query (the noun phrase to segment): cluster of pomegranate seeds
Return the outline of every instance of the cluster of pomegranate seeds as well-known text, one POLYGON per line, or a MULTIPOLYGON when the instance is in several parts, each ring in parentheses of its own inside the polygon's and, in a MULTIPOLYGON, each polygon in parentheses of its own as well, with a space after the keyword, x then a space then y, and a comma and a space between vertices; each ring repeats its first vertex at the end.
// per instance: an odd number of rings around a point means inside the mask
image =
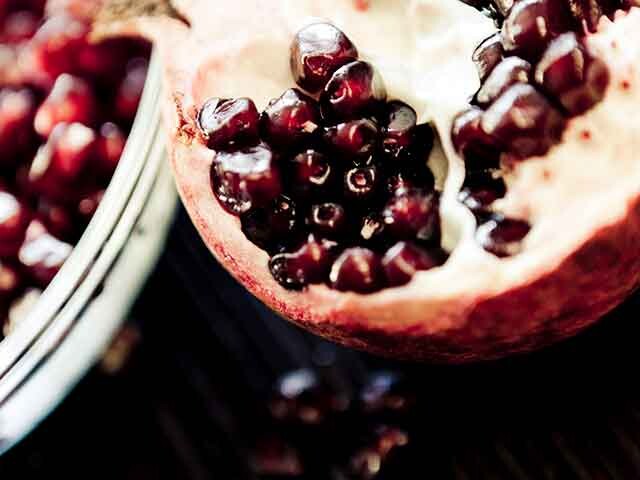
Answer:
POLYGON ((252 457, 252 465, 256 473, 271 478, 326 478, 362 480, 410 478, 415 472, 415 461, 421 454, 410 447, 417 432, 412 422, 418 420, 416 387, 404 377, 393 372, 379 371, 371 373, 362 386, 351 392, 323 369, 302 369, 285 373, 275 385, 268 401, 269 415, 264 421, 252 457))
POLYGON ((198 123, 207 146, 215 151, 211 172, 212 189, 220 204, 229 212, 240 217, 243 231, 248 239, 272 255, 269 266, 274 278, 287 289, 301 289, 310 284, 326 283, 338 290, 365 293, 408 283, 417 271, 430 269, 442 264, 447 259, 440 247, 439 195, 434 188, 434 176, 426 164, 433 146, 434 134, 430 124, 419 124, 415 109, 400 100, 388 101, 383 80, 373 65, 359 59, 357 49, 344 33, 330 23, 315 23, 301 30, 294 39, 291 50, 291 70, 298 87, 289 89, 259 113, 253 101, 247 98, 208 100, 199 110, 198 123))
POLYGON ((141 95, 146 75, 149 45, 133 39, 114 39, 96 44, 88 41, 89 25, 63 10, 50 9, 51 15, 45 16, 45 0, 0 0, 0 50, 10 52, 14 61, 0 67, 0 232, 0 316, 6 317, 9 310, 21 303, 22 296, 33 296, 33 289, 45 289, 67 258, 100 203, 105 189, 120 159, 141 95))
POLYGON ((506 194, 506 187, 500 179, 500 165, 502 158, 512 162, 543 155, 559 143, 570 118, 587 112, 603 99, 611 77, 603 61, 591 54, 583 41, 585 32, 594 31, 602 16, 612 17, 617 9, 628 9, 637 2, 624 0, 463 0, 468 4, 488 12, 496 19, 500 31, 482 42, 472 56, 482 84, 472 101, 472 107, 456 116, 452 130, 453 145, 465 161, 469 175, 459 199, 475 213, 481 224, 478 231, 478 241, 488 251, 502 257, 519 253, 519 242, 529 233, 527 223, 492 213, 491 204, 506 194))

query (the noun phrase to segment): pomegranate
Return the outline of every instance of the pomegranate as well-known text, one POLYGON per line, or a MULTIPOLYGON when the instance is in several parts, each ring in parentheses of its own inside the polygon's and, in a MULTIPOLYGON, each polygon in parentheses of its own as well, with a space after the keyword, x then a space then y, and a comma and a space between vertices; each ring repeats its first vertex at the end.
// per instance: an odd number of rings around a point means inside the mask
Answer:
POLYGON ((429 0, 382 2, 287 0, 278 2, 236 1, 226 9, 213 9, 207 0, 176 2, 178 12, 160 0, 140 6, 106 0, 95 24, 97 34, 138 33, 154 41, 164 58, 167 95, 165 105, 171 163, 182 199, 204 241, 225 267, 256 296, 285 317, 311 331, 350 346, 393 357, 454 362, 493 358, 533 349, 575 334, 615 307, 640 284, 640 165, 635 157, 640 148, 640 121, 636 112, 640 94, 640 12, 637 1, 514 0, 429 0), (240 109, 215 112, 224 102, 236 102, 240 109))

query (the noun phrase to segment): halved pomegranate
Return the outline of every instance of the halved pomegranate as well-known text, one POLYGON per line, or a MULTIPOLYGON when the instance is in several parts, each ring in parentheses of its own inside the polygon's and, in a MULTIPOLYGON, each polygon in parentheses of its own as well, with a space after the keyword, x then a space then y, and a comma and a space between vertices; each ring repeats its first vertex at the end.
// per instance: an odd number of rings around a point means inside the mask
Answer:
POLYGON ((154 40, 164 58, 166 78, 165 118, 170 136, 170 160, 183 201, 204 241, 225 267, 256 296, 285 317, 314 332, 347 345, 394 357, 455 362, 499 357, 514 352, 530 350, 577 333, 617 305, 640 284, 640 76, 640 10, 635 0, 577 2, 572 0, 467 1, 437 0, 378 2, 287 0, 276 2, 238 0, 222 10, 203 0, 176 3, 177 12, 160 0, 139 10, 123 8, 123 2, 106 2, 96 24, 97 34, 138 33, 154 40))

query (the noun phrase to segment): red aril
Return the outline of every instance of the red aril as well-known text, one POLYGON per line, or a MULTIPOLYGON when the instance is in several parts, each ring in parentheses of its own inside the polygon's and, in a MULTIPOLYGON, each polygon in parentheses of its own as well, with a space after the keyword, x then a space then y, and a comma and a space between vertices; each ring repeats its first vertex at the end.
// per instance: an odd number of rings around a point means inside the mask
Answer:
POLYGON ((18 258, 30 277, 39 285, 44 287, 51 282, 73 250, 71 245, 57 239, 49 233, 43 225, 36 221, 33 221, 28 228, 26 239, 18 254, 18 258))
POLYGON ((33 37, 39 26, 40 21, 38 16, 32 12, 23 10, 8 15, 4 22, 0 36, 3 42, 10 43, 20 43, 33 37))
POLYGON ((362 61, 357 61, 345 65, 335 72, 325 87, 321 97, 322 114, 326 118, 332 120, 346 120, 378 114, 387 96, 386 88, 383 80, 372 64, 362 61))
POLYGON ((97 169, 100 174, 104 175, 108 178, 115 171, 126 144, 126 133, 115 124, 111 122, 106 122, 100 128, 96 148, 96 159, 98 164, 97 169))
POLYGON ((552 42, 540 61, 535 72, 535 80, 542 88, 559 101, 570 114, 579 115, 596 105, 603 99, 610 80, 608 68, 600 59, 594 58, 580 42, 574 33, 566 33, 552 42))
POLYGON ((63 73, 72 73, 76 71, 76 60, 81 50, 87 43, 86 38, 90 28, 83 22, 66 15, 51 16, 38 30, 28 46, 36 73, 52 79, 63 73))
POLYGON ((68 201, 79 197, 87 186, 85 176, 89 171, 89 166, 95 156, 97 144, 97 135, 93 130, 79 123, 60 124, 55 127, 46 144, 40 147, 30 167, 28 178, 32 189, 50 199, 60 201, 68 201))
POLYGON ((291 68, 294 80, 300 87, 310 93, 317 93, 323 89, 335 71, 345 64, 357 60, 358 53, 356 48, 346 35, 332 24, 323 22, 309 25, 298 32, 293 41, 291 48, 291 68))
POLYGON ((219 152, 215 154, 214 161, 211 171, 211 180, 214 192, 221 203, 229 211, 235 213, 244 213, 255 207, 261 207, 273 200, 281 193, 280 175, 276 167, 276 161, 275 154, 269 146, 263 143, 253 147, 249 147, 232 152, 219 152))
POLYGON ((32 92, 25 88, 21 89, 5 88, 0 91, 0 150, 2 154, 2 164, 6 166, 16 165, 29 151, 34 140, 33 121, 36 111, 36 99, 32 92))
POLYGON ((5 258, 13 258, 17 253, 24 239, 27 228, 31 219, 31 214, 28 207, 12 194, 4 190, 0 190, 0 257, 5 258))
POLYGON ((48 137, 59 123, 80 123, 91 126, 97 117, 97 102, 90 85, 80 78, 66 74, 62 74, 57 78, 49 95, 39 108, 36 114, 34 122, 36 132, 43 137, 48 137))
POLYGON ((115 106, 115 114, 118 119, 126 124, 131 124, 135 117, 143 92, 148 70, 148 62, 146 58, 140 57, 130 61, 124 78, 116 91, 115 106))

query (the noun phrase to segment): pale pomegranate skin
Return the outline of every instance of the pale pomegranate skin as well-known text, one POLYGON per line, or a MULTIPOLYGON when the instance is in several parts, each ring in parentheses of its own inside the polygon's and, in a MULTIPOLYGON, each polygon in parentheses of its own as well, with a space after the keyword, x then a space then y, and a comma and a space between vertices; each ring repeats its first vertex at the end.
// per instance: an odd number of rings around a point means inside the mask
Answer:
MULTIPOLYGON (((392 357, 427 361, 462 362, 503 357, 511 353, 529 351, 578 333, 617 305, 638 286, 640 279, 640 259, 636 253, 640 234, 640 191, 624 182, 615 199, 598 192, 598 199, 606 199, 606 219, 602 210, 592 211, 576 233, 560 240, 562 249, 548 244, 545 249, 534 243, 546 226, 535 224, 521 254, 501 261, 468 243, 468 249, 452 256, 444 267, 416 275, 413 281, 402 287, 365 295, 339 292, 318 284, 300 292, 284 290, 264 267, 268 254, 246 241, 235 217, 226 214, 211 194, 208 176, 212 160, 193 134, 196 108, 206 100, 202 77, 177 74, 194 70, 180 61, 183 52, 200 45, 182 27, 171 29, 171 42, 161 39, 169 33, 165 25, 152 33, 170 64, 178 66, 166 73, 172 96, 165 101, 171 137, 169 156, 179 190, 194 223, 210 250, 240 282, 275 311, 306 329, 349 346, 392 357), (172 53, 170 47, 183 42, 185 51, 172 53), (466 262, 475 254, 472 264, 466 262)), ((509 194, 497 201, 512 214, 530 209, 539 216, 541 207, 524 202, 529 196, 548 208, 549 198, 566 200, 571 192, 583 195, 558 166, 569 167, 573 149, 591 153, 592 167, 605 169, 593 152, 612 153, 595 128, 605 119, 618 122, 617 110, 624 94, 636 99, 635 83, 640 77, 632 70, 626 70, 628 57, 612 53, 611 44, 638 30, 640 13, 633 11, 627 17, 605 26, 588 42, 596 46, 611 69, 611 80, 603 102, 580 118, 570 119, 559 143, 539 158, 515 164, 507 179, 509 194), (564 198, 557 185, 567 186, 564 198)), ((184 12, 198 30, 197 16, 207 11, 204 3, 195 2, 184 12)), ((376 31, 377 25, 364 15, 348 26, 376 31)), ((234 65, 218 66, 217 77, 234 77, 234 65)), ((621 147, 616 164, 630 165, 629 149, 621 147)), ((200 23, 198 33, 208 32, 211 39, 222 38, 200 23)), ((320 5, 312 12, 326 16, 330 13, 320 5)), ((241 20, 259 26, 258 16, 241 20)), ((206 86, 212 90, 224 83, 213 81, 206 86)), ((639 50, 628 44, 629 54, 637 55, 639 50)), ((271 98, 278 93, 267 91, 262 98, 271 98)), ((625 126, 637 134, 637 126, 625 126)), ((637 175, 636 169, 629 167, 629 174, 637 175)), ((448 131, 440 137, 447 143, 448 131)), ((127 28, 137 29, 134 20, 127 28)), ((445 191, 443 203, 451 198, 445 191)), ((455 151, 449 142, 447 151, 455 151)))

